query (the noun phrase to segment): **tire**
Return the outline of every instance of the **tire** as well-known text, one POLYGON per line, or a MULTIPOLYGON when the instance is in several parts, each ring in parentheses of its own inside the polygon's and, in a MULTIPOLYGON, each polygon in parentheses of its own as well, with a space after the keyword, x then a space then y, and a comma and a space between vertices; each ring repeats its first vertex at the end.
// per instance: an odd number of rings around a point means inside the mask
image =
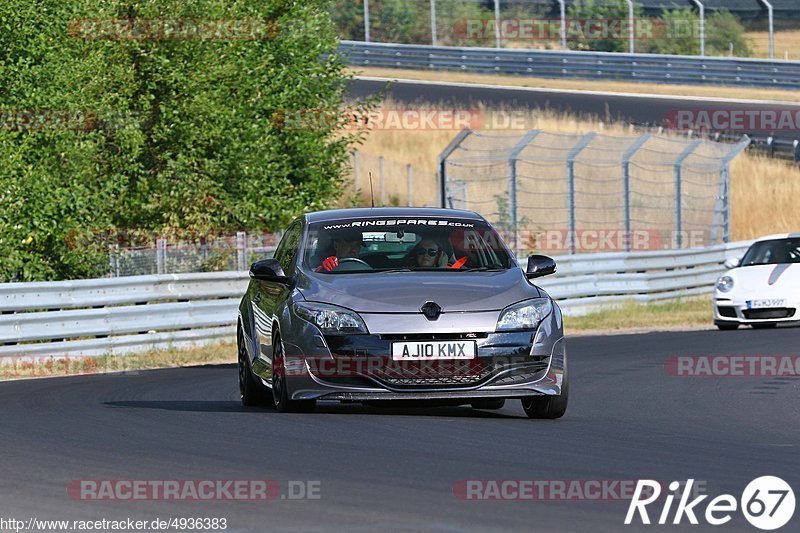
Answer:
POLYGON ((243 333, 241 329, 241 325, 237 325, 237 332, 238 370, 239 380, 239 388, 242 405, 246 407, 259 406, 269 406, 273 405, 271 393, 258 383, 252 372, 249 357, 246 350, 243 333))
POLYGON ((535 396, 521 399, 522 406, 527 416, 532 419, 557 419, 562 417, 567 410, 569 386, 565 375, 561 392, 559 396, 535 396))
POLYGON ((757 329, 772 329, 777 327, 777 323, 758 323, 756 324, 751 324, 752 328, 757 329))
POLYGON ((471 402, 472 409, 487 410, 495 410, 503 408, 505 403, 505 398, 486 398, 484 399, 478 399, 471 402))
POLYGON ((289 400, 288 395, 282 343, 279 336, 275 335, 274 342, 272 365, 272 373, 273 377, 272 390, 272 398, 275 409, 280 412, 312 412, 316 405, 316 400, 289 400))
POLYGON ((722 324, 718 323, 716 325, 720 331, 731 331, 735 330, 739 328, 739 324, 731 323, 733 324, 722 324))

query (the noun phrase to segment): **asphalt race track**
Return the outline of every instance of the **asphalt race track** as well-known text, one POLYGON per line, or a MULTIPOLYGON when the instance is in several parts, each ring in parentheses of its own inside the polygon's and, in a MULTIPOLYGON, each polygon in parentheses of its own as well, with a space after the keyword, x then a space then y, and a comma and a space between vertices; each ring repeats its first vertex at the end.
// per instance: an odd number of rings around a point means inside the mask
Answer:
MULTIPOLYGON (((674 115, 675 110, 709 111, 720 110, 728 111, 800 110, 799 105, 748 103, 737 103, 701 100, 696 101, 654 96, 615 95, 606 93, 572 92, 561 91, 557 89, 532 91, 523 89, 487 87, 479 85, 473 87, 460 85, 417 83, 410 81, 392 82, 386 94, 398 103, 411 104, 416 102, 439 103, 469 107, 480 102, 505 108, 524 107, 534 109, 549 109, 554 111, 596 115, 602 117, 609 116, 614 120, 638 124, 663 125, 665 117, 674 115)), ((352 98, 365 98, 386 88, 386 82, 358 79, 352 83, 349 93, 352 98)), ((800 131, 779 131, 774 134, 775 139, 788 143, 800 138, 800 131)), ((747 133, 753 138, 767 138, 770 132, 736 132, 739 135, 747 133)))
MULTIPOLYGON (((798 327, 758 332, 747 328, 733 332, 704 331, 575 338, 569 340, 571 399, 566 417, 557 421, 527 420, 517 400, 498 411, 475 411, 467 407, 386 409, 334 404, 322 405, 314 414, 279 414, 268 409, 244 409, 239 404, 234 365, 8 382, 0 384, 0 518, 97 519, 195 517, 227 517, 229 531, 283 529, 361 531, 392 530, 480 531, 502 529, 533 531, 608 531, 672 529, 676 526, 623 526, 626 501, 465 501, 454 496, 453 487, 459 480, 632 480, 650 478, 663 481, 703 479, 708 495, 732 494, 738 499, 747 482, 762 475, 779 475, 797 490, 800 486, 800 382, 797 378, 677 377, 665 371, 665 361, 673 355, 798 355, 798 327), (266 479, 279 481, 284 497, 290 480, 320 481, 320 498, 253 502, 83 501, 67 496, 68 481, 83 479, 139 480, 266 479)), ((700 526, 693 529, 755 531, 738 512, 725 527, 700 526)), ((785 529, 797 531, 800 511, 785 529)), ((662 511, 660 506, 650 512, 654 521, 662 511)))

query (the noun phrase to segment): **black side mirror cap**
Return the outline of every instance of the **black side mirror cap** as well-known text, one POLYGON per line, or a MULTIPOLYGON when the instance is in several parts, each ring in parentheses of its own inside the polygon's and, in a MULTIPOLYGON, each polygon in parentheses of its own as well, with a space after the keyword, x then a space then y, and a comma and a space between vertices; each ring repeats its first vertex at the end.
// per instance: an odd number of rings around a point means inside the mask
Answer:
POLYGON ((255 262, 251 265, 249 273, 250 277, 257 280, 281 283, 288 283, 292 279, 286 276, 279 261, 273 258, 267 258, 255 262))
POLYGON ((527 265, 526 276, 528 279, 532 279, 550 275, 556 273, 556 263, 554 259, 548 256, 534 254, 529 256, 527 265))

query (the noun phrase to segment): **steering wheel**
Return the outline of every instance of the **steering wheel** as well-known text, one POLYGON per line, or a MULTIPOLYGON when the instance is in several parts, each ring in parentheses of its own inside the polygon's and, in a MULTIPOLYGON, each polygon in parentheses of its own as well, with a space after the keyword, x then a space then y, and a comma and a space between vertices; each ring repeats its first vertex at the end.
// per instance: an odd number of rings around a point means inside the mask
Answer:
POLYGON ((364 261, 358 258, 344 258, 339 260, 339 264, 332 270, 337 271, 362 270, 361 266, 365 267, 370 270, 373 269, 371 265, 364 261), (350 267, 347 266, 349 263, 350 267))

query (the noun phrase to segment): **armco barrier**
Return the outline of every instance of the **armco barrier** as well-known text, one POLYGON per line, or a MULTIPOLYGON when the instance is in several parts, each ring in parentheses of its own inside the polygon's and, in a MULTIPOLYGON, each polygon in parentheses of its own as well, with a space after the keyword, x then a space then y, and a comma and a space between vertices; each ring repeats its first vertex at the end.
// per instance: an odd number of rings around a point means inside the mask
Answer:
POLYGON ((549 78, 615 80, 683 84, 727 85, 792 89, 800 89, 800 61, 795 61, 645 54, 569 51, 532 50, 414 45, 342 41, 337 51, 346 56, 348 64, 355 66, 507 74, 549 78))
MULTIPOLYGON (((248 277, 247 272, 219 272, 213 273, 173 274, 56 282, 1 284, 0 292, 0 356, 92 355, 117 354, 185 347, 233 339, 239 301, 246 288, 248 277)), ((632 253, 592 254, 557 257, 558 274, 536 282, 552 295, 567 314, 579 314, 632 300, 644 303, 710 293, 715 280, 723 271, 725 258, 741 256, 749 243, 735 243, 703 249, 632 253)), ((519 261, 525 267, 525 257, 519 261)))

